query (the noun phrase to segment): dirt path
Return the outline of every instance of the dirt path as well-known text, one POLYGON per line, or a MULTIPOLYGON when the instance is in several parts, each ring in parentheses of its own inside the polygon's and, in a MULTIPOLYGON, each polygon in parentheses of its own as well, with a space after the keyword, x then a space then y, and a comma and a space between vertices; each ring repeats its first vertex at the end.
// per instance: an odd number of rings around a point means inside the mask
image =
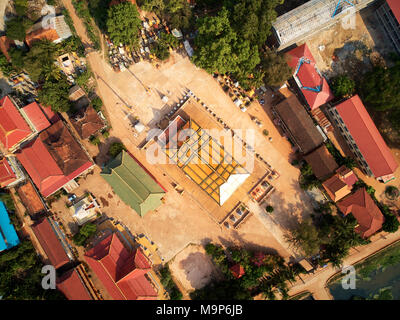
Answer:
MULTIPOLYGON (((333 299, 326 285, 327 282, 332 276, 341 271, 341 270, 330 265, 325 268, 318 271, 314 274, 304 277, 302 277, 303 281, 300 280, 291 287, 289 291, 289 295, 295 295, 303 291, 310 291, 316 300, 329 300, 333 299)), ((353 248, 350 255, 344 260, 343 266, 355 265, 358 262, 364 259, 395 242, 400 239, 400 230, 395 233, 390 234, 384 233, 373 236, 370 244, 361 247, 353 248)))

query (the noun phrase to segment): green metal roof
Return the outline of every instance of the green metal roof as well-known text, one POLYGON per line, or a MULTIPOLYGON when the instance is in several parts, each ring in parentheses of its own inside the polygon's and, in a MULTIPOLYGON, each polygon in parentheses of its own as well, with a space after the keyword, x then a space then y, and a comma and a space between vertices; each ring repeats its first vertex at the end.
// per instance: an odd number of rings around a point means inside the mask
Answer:
POLYGON ((110 184, 114 191, 124 202, 132 207, 142 218, 147 212, 155 209, 161 205, 161 200, 165 193, 165 192, 157 182, 142 168, 138 162, 129 155, 126 151, 122 151, 104 167, 100 175, 110 184))

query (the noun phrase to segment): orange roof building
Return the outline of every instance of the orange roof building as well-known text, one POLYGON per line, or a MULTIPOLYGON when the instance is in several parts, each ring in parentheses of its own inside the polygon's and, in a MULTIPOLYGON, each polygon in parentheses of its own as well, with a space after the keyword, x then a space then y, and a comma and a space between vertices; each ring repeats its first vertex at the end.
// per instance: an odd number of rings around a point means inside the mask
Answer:
POLYGON ((155 300, 158 295, 146 275, 151 269, 150 263, 139 248, 132 252, 125 247, 115 232, 104 239, 91 249, 85 254, 85 259, 94 272, 103 284, 107 291, 114 300, 155 300))
POLYGON ((25 41, 30 48, 35 41, 44 40, 48 40, 55 43, 58 43, 72 36, 71 31, 65 21, 63 15, 49 18, 47 28, 43 28, 43 20, 33 25, 29 32, 27 33, 25 41))
POLYGON ((364 239, 369 237, 381 229, 384 221, 384 217, 380 210, 371 197, 367 192, 365 188, 361 188, 354 193, 348 196, 342 200, 337 203, 338 208, 345 216, 351 213, 357 221, 358 225, 356 226, 355 231, 360 234, 364 239))
POLYGON ((81 277, 75 268, 68 271, 61 276, 57 281, 56 285, 58 290, 64 294, 68 300, 93 300, 81 277))
POLYGON ((357 159, 359 164, 365 173, 383 182, 387 182, 393 178, 398 165, 391 151, 385 142, 367 111, 358 95, 356 95, 329 109, 329 114, 333 119, 335 126, 340 130, 340 134, 344 137, 353 154, 357 159))
POLYGON ((335 175, 325 181, 324 181, 322 185, 329 196, 335 203, 346 196, 351 193, 352 187, 354 183, 358 180, 353 171, 343 166, 337 170, 335 175))
POLYGON ((313 110, 328 102, 334 98, 334 96, 325 78, 321 74, 317 67, 313 56, 307 45, 305 44, 293 49, 287 53, 289 66, 294 69, 293 77, 311 110, 313 110))

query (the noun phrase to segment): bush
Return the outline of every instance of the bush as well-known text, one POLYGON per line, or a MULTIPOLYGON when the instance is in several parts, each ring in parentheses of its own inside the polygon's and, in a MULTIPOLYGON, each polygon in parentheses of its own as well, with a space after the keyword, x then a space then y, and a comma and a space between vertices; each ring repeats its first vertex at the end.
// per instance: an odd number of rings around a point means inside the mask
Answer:
POLYGON ((387 186, 385 190, 385 194, 388 199, 393 200, 397 199, 399 196, 399 189, 397 187, 393 186, 387 186))
POLYGON ((268 213, 272 213, 274 210, 274 208, 270 205, 269 204, 266 208, 266 210, 268 213))
POLYGON ((89 139, 90 143, 92 143, 92 144, 97 146, 98 145, 100 144, 100 140, 99 137, 95 136, 91 136, 89 139))
POLYGON ((269 134, 268 130, 264 129, 263 131, 263 135, 266 136, 270 135, 269 134))
POLYGON ((92 99, 91 103, 94 109, 98 112, 100 111, 102 106, 103 106, 103 103, 101 99, 102 98, 96 97, 93 99, 92 99))
POLYGON ((342 75, 333 79, 332 84, 332 90, 335 96, 340 98, 347 97, 351 96, 354 93, 355 89, 355 82, 346 75, 342 75))
POLYGON ((97 230, 97 226, 93 223, 87 223, 80 228, 79 232, 74 235, 72 239, 74 243, 75 244, 79 246, 85 246, 87 242, 90 238, 96 234, 97 230))
POLYGON ((109 130, 106 130, 102 132, 102 136, 106 139, 110 136, 110 134, 109 130))
POLYGON ((382 227, 382 230, 391 233, 393 233, 397 231, 400 225, 396 215, 392 213, 392 212, 387 205, 381 205, 380 208, 385 218, 385 220, 382 227))
POLYGON ((168 264, 161 269, 160 270, 161 278, 161 282, 164 287, 168 292, 171 300, 181 300, 183 296, 173 280, 170 271, 168 264))

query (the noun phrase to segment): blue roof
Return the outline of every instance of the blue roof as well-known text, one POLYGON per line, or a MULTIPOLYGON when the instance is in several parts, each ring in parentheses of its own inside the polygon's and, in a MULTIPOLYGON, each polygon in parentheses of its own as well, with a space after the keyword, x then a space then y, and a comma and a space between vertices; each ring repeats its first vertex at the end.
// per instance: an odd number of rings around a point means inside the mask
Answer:
POLYGON ((11 223, 5 206, 3 202, 0 201, 0 252, 4 250, 9 249, 19 244, 20 242, 17 234, 14 227, 11 223))

